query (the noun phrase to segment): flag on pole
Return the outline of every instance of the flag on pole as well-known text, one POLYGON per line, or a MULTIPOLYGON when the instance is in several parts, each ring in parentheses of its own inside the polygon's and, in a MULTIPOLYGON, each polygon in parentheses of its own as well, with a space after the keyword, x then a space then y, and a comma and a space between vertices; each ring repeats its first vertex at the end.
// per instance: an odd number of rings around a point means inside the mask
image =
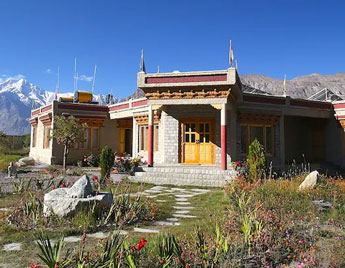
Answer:
POLYGON ((286 96, 286 74, 284 75, 283 88, 283 95, 286 96))
POLYGON ((58 75, 57 79, 57 83, 55 93, 55 100, 58 100, 58 96, 59 82, 59 66, 58 68, 58 74, 56 75, 58 75))
POLYGON ((230 67, 233 67, 234 55, 232 47, 232 40, 230 40, 230 44, 229 55, 229 61, 230 67))

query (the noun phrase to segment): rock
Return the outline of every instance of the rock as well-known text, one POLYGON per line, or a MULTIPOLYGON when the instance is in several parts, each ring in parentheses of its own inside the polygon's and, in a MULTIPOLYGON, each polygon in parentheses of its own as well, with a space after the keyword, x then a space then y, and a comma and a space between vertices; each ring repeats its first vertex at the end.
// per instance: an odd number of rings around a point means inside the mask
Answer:
POLYGON ((94 205, 96 206, 96 211, 104 207, 110 207, 113 202, 113 195, 109 193, 100 193, 97 195, 92 195, 93 191, 89 178, 85 174, 70 188, 62 188, 56 189, 44 195, 44 209, 43 211, 45 216, 49 216, 54 213, 59 217, 68 217, 74 215, 75 213, 84 209, 88 209, 94 205))
POLYGON ((134 228, 133 230, 134 232, 145 233, 159 233, 159 230, 151 229, 138 228, 134 228))
POLYGON ((301 190, 309 188, 314 188, 317 182, 319 175, 318 171, 314 171, 310 173, 300 185, 299 188, 299 190, 301 190))
POLYGON ((312 201, 314 205, 316 205, 319 209, 319 211, 324 211, 328 209, 332 208, 332 204, 329 202, 322 200, 316 200, 312 201))
POLYGON ((16 179, 17 177, 17 169, 13 162, 10 162, 10 166, 8 166, 8 177, 13 177, 13 175, 16 179))
POLYGON ((36 163, 35 162, 34 158, 30 157, 25 157, 18 160, 18 166, 21 167, 28 166, 32 166, 36 163))
POLYGON ((6 251, 20 251, 21 249, 21 243, 12 243, 8 244, 5 244, 3 248, 5 252, 6 251))
POLYGON ((86 175, 85 175, 75 182, 73 186, 69 189, 69 193, 72 198, 85 198, 91 195, 92 195, 93 189, 92 191, 92 186, 89 177, 86 175))
POLYGON ((70 176, 74 175, 74 170, 72 169, 67 169, 66 171, 66 175, 70 175, 70 176))

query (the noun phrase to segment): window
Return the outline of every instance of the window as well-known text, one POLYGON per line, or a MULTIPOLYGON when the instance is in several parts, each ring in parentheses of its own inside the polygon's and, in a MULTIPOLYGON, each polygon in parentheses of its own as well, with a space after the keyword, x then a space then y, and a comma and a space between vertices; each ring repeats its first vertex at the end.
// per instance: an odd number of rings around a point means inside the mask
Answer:
MULTIPOLYGON (((148 125, 141 125, 143 126, 139 126, 139 151, 148 151, 148 125)), ((159 127, 158 125, 154 125, 154 151, 158 151, 159 147, 159 127)))
POLYGON ((49 126, 44 126, 44 136, 43 147, 44 149, 48 149, 50 146, 50 135, 51 127, 49 126))
POLYGON ((87 149, 98 150, 99 148, 99 136, 100 128, 96 127, 98 128, 86 128, 84 131, 84 142, 82 143, 77 144, 73 147, 76 149, 87 149))
POLYGON ((273 129, 274 129, 272 125, 241 125, 241 152, 242 154, 246 154, 248 153, 249 145, 256 139, 263 145, 265 150, 266 154, 271 155, 273 155, 273 129))
POLYGON ((33 132, 32 137, 32 147, 36 147, 37 133, 37 126, 33 126, 33 130, 32 134, 33 132))

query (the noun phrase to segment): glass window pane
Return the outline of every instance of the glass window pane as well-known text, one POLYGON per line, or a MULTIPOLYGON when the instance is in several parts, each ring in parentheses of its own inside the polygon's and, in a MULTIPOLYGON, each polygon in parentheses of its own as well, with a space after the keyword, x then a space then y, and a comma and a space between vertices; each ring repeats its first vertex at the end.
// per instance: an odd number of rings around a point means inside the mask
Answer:
POLYGON ((265 147, 266 153, 272 153, 272 147, 273 149, 272 140, 272 127, 266 127, 266 149, 265 147))
POLYGON ((204 134, 200 134, 200 143, 204 143, 205 142, 204 139, 204 134))
POLYGON ((190 131, 190 126, 191 125, 187 124, 185 126, 185 131, 188 132, 190 131))
POLYGON ((99 129, 95 128, 93 128, 92 131, 93 131, 92 138, 92 148, 94 149, 98 149, 98 141, 99 129))
POLYGON ((191 131, 194 132, 196 131, 196 125, 197 124, 193 123, 191 125, 191 131))
POLYGON ((89 146, 90 142, 89 144, 90 136, 90 129, 86 129, 84 132, 84 141, 83 145, 82 143, 80 147, 84 148, 89 149, 89 146))
POLYGON ((210 132, 210 130, 209 123, 205 124, 205 132, 210 132))
POLYGON ((190 134, 185 134, 185 142, 190 142, 189 135, 190 134))
POLYGON ((199 126, 199 130, 200 132, 204 132, 204 124, 200 124, 199 126))
POLYGON ((191 134, 191 142, 194 143, 195 141, 195 134, 191 134))
POLYGON ((256 139, 260 142, 261 145, 265 144, 263 142, 263 127, 259 126, 251 126, 249 127, 250 129, 250 143, 256 139))
POLYGON ((241 126, 241 153, 247 153, 247 126, 241 126))
POLYGON ((209 143, 210 139, 210 134, 205 134, 205 142, 208 143, 209 143))

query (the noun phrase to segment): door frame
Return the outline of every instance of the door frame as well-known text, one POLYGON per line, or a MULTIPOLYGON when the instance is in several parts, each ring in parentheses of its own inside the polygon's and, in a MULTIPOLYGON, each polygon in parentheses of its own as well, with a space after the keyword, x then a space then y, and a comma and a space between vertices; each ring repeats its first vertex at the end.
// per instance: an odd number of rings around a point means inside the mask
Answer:
POLYGON ((216 163, 216 118, 214 117, 182 117, 184 118, 179 118, 179 163, 187 165, 215 165, 216 163), (208 164, 202 164, 198 163, 194 164, 189 163, 185 163, 185 159, 183 142, 184 136, 184 124, 188 122, 194 122, 198 124, 198 123, 203 122, 209 122, 210 124, 211 129, 210 136, 210 141, 212 148, 212 163, 208 164))

